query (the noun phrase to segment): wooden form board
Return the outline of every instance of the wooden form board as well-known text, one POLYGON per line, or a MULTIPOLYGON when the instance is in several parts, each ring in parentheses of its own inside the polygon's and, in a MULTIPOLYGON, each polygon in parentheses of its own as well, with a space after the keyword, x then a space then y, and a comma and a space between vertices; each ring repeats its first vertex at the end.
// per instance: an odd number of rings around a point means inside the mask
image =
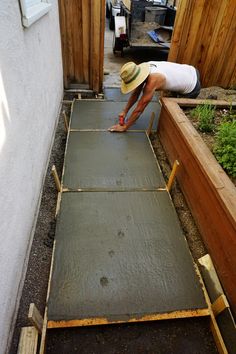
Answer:
POLYGON ((226 175, 202 140, 185 115, 175 100, 164 98, 162 101, 162 109, 158 129, 158 134, 166 152, 171 162, 178 158, 181 166, 178 172, 177 178, 190 207, 193 215, 206 245, 212 258, 223 287, 234 312, 236 312, 236 286, 235 282, 236 276, 236 202, 236 188, 226 175))
POLYGON ((236 0, 230 0, 219 1, 211 0, 182 0, 179 4, 177 12, 172 40, 168 58, 169 61, 188 64, 192 64, 199 69, 201 76, 201 80, 204 87, 212 86, 216 85, 224 87, 229 87, 236 84, 236 38, 235 34, 236 28, 236 0))
POLYGON ((105 16, 105 0, 98 0, 94 1, 90 0, 59 0, 60 23, 62 44, 63 65, 64 73, 64 84, 65 88, 79 88, 90 89, 96 92, 102 92, 103 74, 104 44, 105 16))
POLYGON ((198 277, 194 269, 193 262, 169 195, 165 190, 161 192, 103 192, 63 193, 61 206, 56 228, 56 245, 53 272, 48 307, 48 327, 67 327, 122 322, 129 322, 200 316, 207 316, 209 313, 198 277))

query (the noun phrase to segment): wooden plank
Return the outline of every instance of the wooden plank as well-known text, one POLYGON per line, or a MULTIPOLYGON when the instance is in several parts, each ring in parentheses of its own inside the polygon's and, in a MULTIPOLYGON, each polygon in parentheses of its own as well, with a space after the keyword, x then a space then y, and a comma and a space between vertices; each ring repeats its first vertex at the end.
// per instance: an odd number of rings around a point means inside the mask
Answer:
POLYGON ((217 105, 218 106, 222 108, 225 107, 230 107, 230 103, 231 104, 234 106, 236 105, 236 102, 229 102, 225 100, 216 100, 200 99, 196 99, 178 98, 167 98, 167 97, 162 99, 162 101, 165 105, 165 101, 168 105, 169 108, 169 103, 172 102, 176 103, 181 107, 195 107, 198 105, 210 104, 213 106, 217 105))
MULTIPOLYGON (((215 81, 211 80, 211 75, 214 75, 215 66, 218 59, 218 55, 215 54, 219 52, 219 47, 220 45, 221 54, 224 49, 223 43, 220 43, 218 40, 219 33, 224 15, 225 11, 227 7, 228 0, 226 1, 216 3, 217 7, 212 3, 215 1, 210 0, 212 8, 216 13, 217 9, 218 9, 216 20, 214 24, 214 30, 211 37, 208 50, 206 55, 205 58, 205 63, 203 63, 201 73, 202 81, 204 86, 209 86, 213 82, 215 81)), ((202 39, 202 44, 205 45, 206 38, 202 39)))
POLYGON ((227 348, 226 347, 222 336, 217 323, 213 312, 211 306, 211 302, 209 297, 199 270, 197 266, 198 265, 195 265, 197 274, 202 285, 202 287, 205 297, 206 301, 208 305, 210 317, 210 326, 216 345, 219 353, 222 354, 228 354, 227 348))
POLYGON ((171 45, 170 50, 168 56, 168 61, 174 62, 178 62, 178 56, 180 49, 182 41, 182 33, 184 30, 184 25, 186 20, 187 14, 187 8, 189 5, 189 1, 187 0, 182 0, 179 6, 177 11, 176 16, 173 34, 172 33, 171 45))
POLYGON ((103 86, 103 82, 104 64, 104 49, 105 31, 105 0, 101 0, 100 7, 100 46, 99 65, 99 77, 98 92, 102 92, 103 86))
POLYGON ((84 83, 83 66, 83 42, 81 41, 82 33, 82 0, 76 0, 73 5, 72 26, 72 40, 73 50, 74 72, 75 82, 83 84, 84 83))
MULTIPOLYGON (((236 62, 235 65, 232 76, 231 78, 229 87, 232 88, 234 88, 235 90, 236 86, 236 62)), ((235 53, 235 57, 236 57, 236 53, 235 53)), ((236 46, 235 47, 236 49, 236 46)), ((234 51, 235 52, 235 49, 234 51)))
POLYGON ((201 273, 211 302, 212 304, 213 302, 212 309, 215 316, 225 344, 227 349, 230 353, 234 353, 234 349, 236 348, 236 327, 235 322, 228 304, 228 302, 225 296, 210 255, 206 253, 206 255, 197 260, 199 261, 201 273))
MULTIPOLYGON (((212 33, 214 30, 215 23, 219 9, 217 5, 213 7, 210 1, 206 0, 204 6, 197 33, 197 38, 196 36, 194 46, 191 55, 190 52, 188 58, 186 59, 188 63, 190 63, 195 66, 199 69, 200 73, 202 73, 203 67, 206 63, 205 62, 205 57, 210 46, 211 42, 212 33), (201 38, 204 38, 204 44, 202 43, 201 38)), ((218 1, 220 0, 215 0, 218 1)))
POLYGON ((42 333, 43 321, 43 319, 37 308, 34 303, 31 303, 30 306, 28 316, 28 318, 32 325, 37 329, 40 334, 42 333))
POLYGON ((100 49, 100 24, 101 8, 100 4, 101 0, 94 2, 92 7, 91 8, 91 36, 90 41, 91 39, 91 52, 90 56, 91 68, 91 79, 90 83, 91 87, 95 92, 99 92, 99 74, 100 66, 99 68, 100 62, 99 63, 100 49))
POLYGON ((212 258, 228 299, 235 312, 236 310, 236 288, 234 280, 236 277, 236 241, 235 237, 236 231, 236 215, 235 192, 235 187, 212 156, 205 144, 202 146, 202 139, 187 120, 184 114, 180 108, 172 102, 167 107, 165 99, 162 100, 163 105, 159 123, 159 135, 162 143, 171 163, 177 158, 182 165, 177 178, 207 247, 212 258), (205 164, 209 167, 209 171, 206 172, 205 164), (219 175, 215 172, 219 169, 219 175), (207 212, 211 209, 211 213, 207 212))
POLYGON ((18 347, 17 354, 36 354, 37 350, 38 334, 38 332, 36 328, 34 327, 23 327, 21 330, 20 338, 18 347))
POLYGON ((66 16, 65 0, 61 0, 58 2, 59 6, 60 26, 61 35, 62 53, 63 65, 63 69, 64 87, 66 88, 68 87, 68 83, 67 74, 68 70, 67 51, 67 43, 66 16))
POLYGON ((149 123, 147 131, 147 135, 150 136, 152 130, 154 119, 155 121, 155 112, 152 112, 149 123))
POLYGON ((63 0, 65 1, 66 15, 66 28, 67 54, 67 59, 68 67, 67 65, 68 71, 67 73, 68 87, 70 86, 70 82, 75 80, 75 75, 74 58, 73 37, 73 26, 74 10, 75 0, 63 0))
MULTIPOLYGON (((44 316, 42 332, 40 344, 39 354, 45 354, 46 337, 48 325, 48 309, 46 304, 44 315, 44 316)), ((48 303, 49 296, 50 292, 51 282, 53 265, 54 261, 54 257, 56 244, 56 242, 54 239, 53 247, 51 264, 50 269, 49 279, 48 284, 47 295, 46 299, 46 303, 48 303)))
POLYGON ((61 190, 61 184, 56 168, 54 164, 52 167, 52 171, 51 169, 55 182, 58 192, 62 191, 61 190))
POLYGON ((93 65, 95 63, 93 63, 94 39, 94 20, 93 22, 94 14, 94 8, 92 5, 90 8, 90 29, 89 46, 90 46, 89 59, 90 64, 89 69, 89 75, 90 79, 89 84, 89 90, 90 88, 93 92, 94 91, 93 86, 93 74, 94 76, 93 65))
POLYGON ((227 308, 229 308, 229 304, 225 295, 223 293, 212 305, 212 309, 215 317, 225 310, 227 308))
MULTIPOLYGON (((225 55, 222 55, 222 53, 228 53, 231 48, 232 43, 231 42, 231 22, 236 8, 236 4, 235 0, 230 0, 226 1, 225 0, 226 6, 222 11, 223 15, 221 20, 219 24, 219 28, 215 27, 214 32, 212 37, 214 45, 211 55, 208 62, 208 69, 206 75, 206 79, 205 84, 208 85, 210 81, 217 82, 221 81, 220 73, 222 68, 224 68, 224 71, 228 71, 227 69, 227 65, 225 65, 225 55)), ((219 13, 217 18, 221 18, 220 13, 219 13)), ((230 61, 228 57, 227 64, 230 61)), ((235 31, 234 34, 235 37, 235 31)))
POLYGON ((112 321, 106 318, 91 318, 78 320, 62 321, 56 321, 48 320, 48 328, 65 328, 81 326, 89 326, 109 324, 128 323, 132 323, 149 321, 166 320, 186 318, 201 317, 209 316, 210 314, 209 309, 195 309, 197 310, 181 311, 177 311, 166 313, 147 315, 142 317, 132 318, 127 320, 121 321, 112 321))
POLYGON ((91 22, 91 16, 90 12, 91 4, 91 0, 87 0, 82 2, 82 20, 83 18, 82 25, 82 36, 83 56, 83 67, 84 81, 88 83, 90 80, 90 69, 89 71, 90 60, 89 56, 90 50, 90 34, 91 28, 90 30, 91 22))
POLYGON ((229 32, 227 38, 229 45, 227 52, 227 55, 221 55, 222 61, 223 59, 221 70, 218 70, 219 74, 219 77, 221 77, 223 87, 230 87, 233 83, 235 86, 236 82, 236 38, 235 34, 236 30, 236 11, 234 8, 234 15, 231 22, 231 27, 229 32), (228 68, 225 71, 224 68, 228 68), (234 75, 234 80, 233 78, 234 75))
POLYGON ((183 43, 184 41, 185 50, 181 50, 181 62, 186 63, 188 63, 191 56, 195 51, 195 47, 196 45, 199 41, 199 30, 201 29, 200 24, 201 26, 201 20, 203 16, 203 12, 205 11, 205 1, 207 0, 197 0, 197 7, 195 2, 192 1, 192 5, 189 11, 190 11, 190 18, 188 15, 187 20, 187 21, 189 25, 189 30, 185 29, 186 34, 186 38, 182 38, 183 43))
POLYGON ((179 164, 178 160, 175 160, 171 173, 169 178, 168 183, 166 188, 168 192, 169 192, 171 188, 175 177, 177 172, 178 166, 179 168, 179 164))
POLYGON ((168 58, 169 61, 192 64, 199 69, 203 86, 217 85, 227 87, 232 83, 232 77, 236 62, 235 27, 236 5, 235 0, 227 0, 223 1, 217 0, 191 0, 187 1, 181 1, 177 11, 171 47, 168 58))
POLYGON ((213 263, 211 258, 209 254, 207 254, 197 260, 199 261, 201 273, 209 295, 212 304, 214 302, 224 293, 217 274, 213 263))

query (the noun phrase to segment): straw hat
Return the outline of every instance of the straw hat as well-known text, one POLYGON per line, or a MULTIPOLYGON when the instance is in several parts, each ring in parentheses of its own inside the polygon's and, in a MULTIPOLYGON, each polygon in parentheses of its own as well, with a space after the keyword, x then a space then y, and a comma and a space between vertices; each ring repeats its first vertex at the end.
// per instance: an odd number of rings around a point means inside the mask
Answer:
POLYGON ((147 77, 149 75, 150 69, 149 63, 144 63, 137 65, 133 62, 129 62, 122 66, 120 73, 120 76, 122 80, 121 85, 121 92, 124 94, 128 93, 133 90, 141 84, 147 77))

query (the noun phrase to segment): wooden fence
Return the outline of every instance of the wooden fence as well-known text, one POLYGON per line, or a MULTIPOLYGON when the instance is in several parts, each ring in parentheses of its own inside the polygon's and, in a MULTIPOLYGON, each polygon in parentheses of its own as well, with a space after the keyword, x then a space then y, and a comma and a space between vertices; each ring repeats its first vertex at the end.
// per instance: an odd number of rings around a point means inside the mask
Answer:
POLYGON ((62 46, 64 77, 64 84, 65 88, 79 88, 90 89, 99 93, 102 89, 103 75, 104 45, 105 13, 105 0, 59 0, 60 23, 62 46))
POLYGON ((191 64, 199 69, 203 86, 206 87, 215 85, 227 88, 236 86, 236 0, 180 0, 178 7, 173 35, 168 60, 174 62, 191 64))

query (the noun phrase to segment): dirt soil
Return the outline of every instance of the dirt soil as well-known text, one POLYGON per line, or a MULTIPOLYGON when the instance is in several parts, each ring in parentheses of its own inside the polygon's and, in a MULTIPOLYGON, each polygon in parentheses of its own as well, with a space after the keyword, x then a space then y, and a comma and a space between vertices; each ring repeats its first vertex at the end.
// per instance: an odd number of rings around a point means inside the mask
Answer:
MULTIPOLYGON (((187 353, 205 354, 217 353, 207 320, 203 318, 195 319, 168 321, 127 325, 118 325, 83 328, 77 328, 66 330, 50 330, 48 334, 46 353, 51 354, 94 353, 169 353, 182 354, 187 353)), ((41 313, 44 313, 53 242, 55 231, 55 215, 57 196, 57 192, 51 172, 51 168, 55 163, 60 177, 63 165, 66 136, 64 129, 63 116, 61 112, 60 118, 51 155, 43 190, 41 204, 29 260, 28 267, 11 347, 10 354, 16 354, 21 327, 30 325, 27 316, 30 303, 34 302, 41 313)), ((206 253, 206 249, 179 187, 175 181, 171 191, 171 195, 184 233, 195 261, 206 253)), ((152 134, 151 140, 166 181, 171 169, 163 149, 156 135, 152 134)), ((62 111, 66 110, 69 116, 70 104, 63 104, 62 111)), ((206 93, 202 92, 202 96, 211 94, 215 94, 214 89, 206 93)), ((224 95, 228 96, 224 91, 224 95)))

